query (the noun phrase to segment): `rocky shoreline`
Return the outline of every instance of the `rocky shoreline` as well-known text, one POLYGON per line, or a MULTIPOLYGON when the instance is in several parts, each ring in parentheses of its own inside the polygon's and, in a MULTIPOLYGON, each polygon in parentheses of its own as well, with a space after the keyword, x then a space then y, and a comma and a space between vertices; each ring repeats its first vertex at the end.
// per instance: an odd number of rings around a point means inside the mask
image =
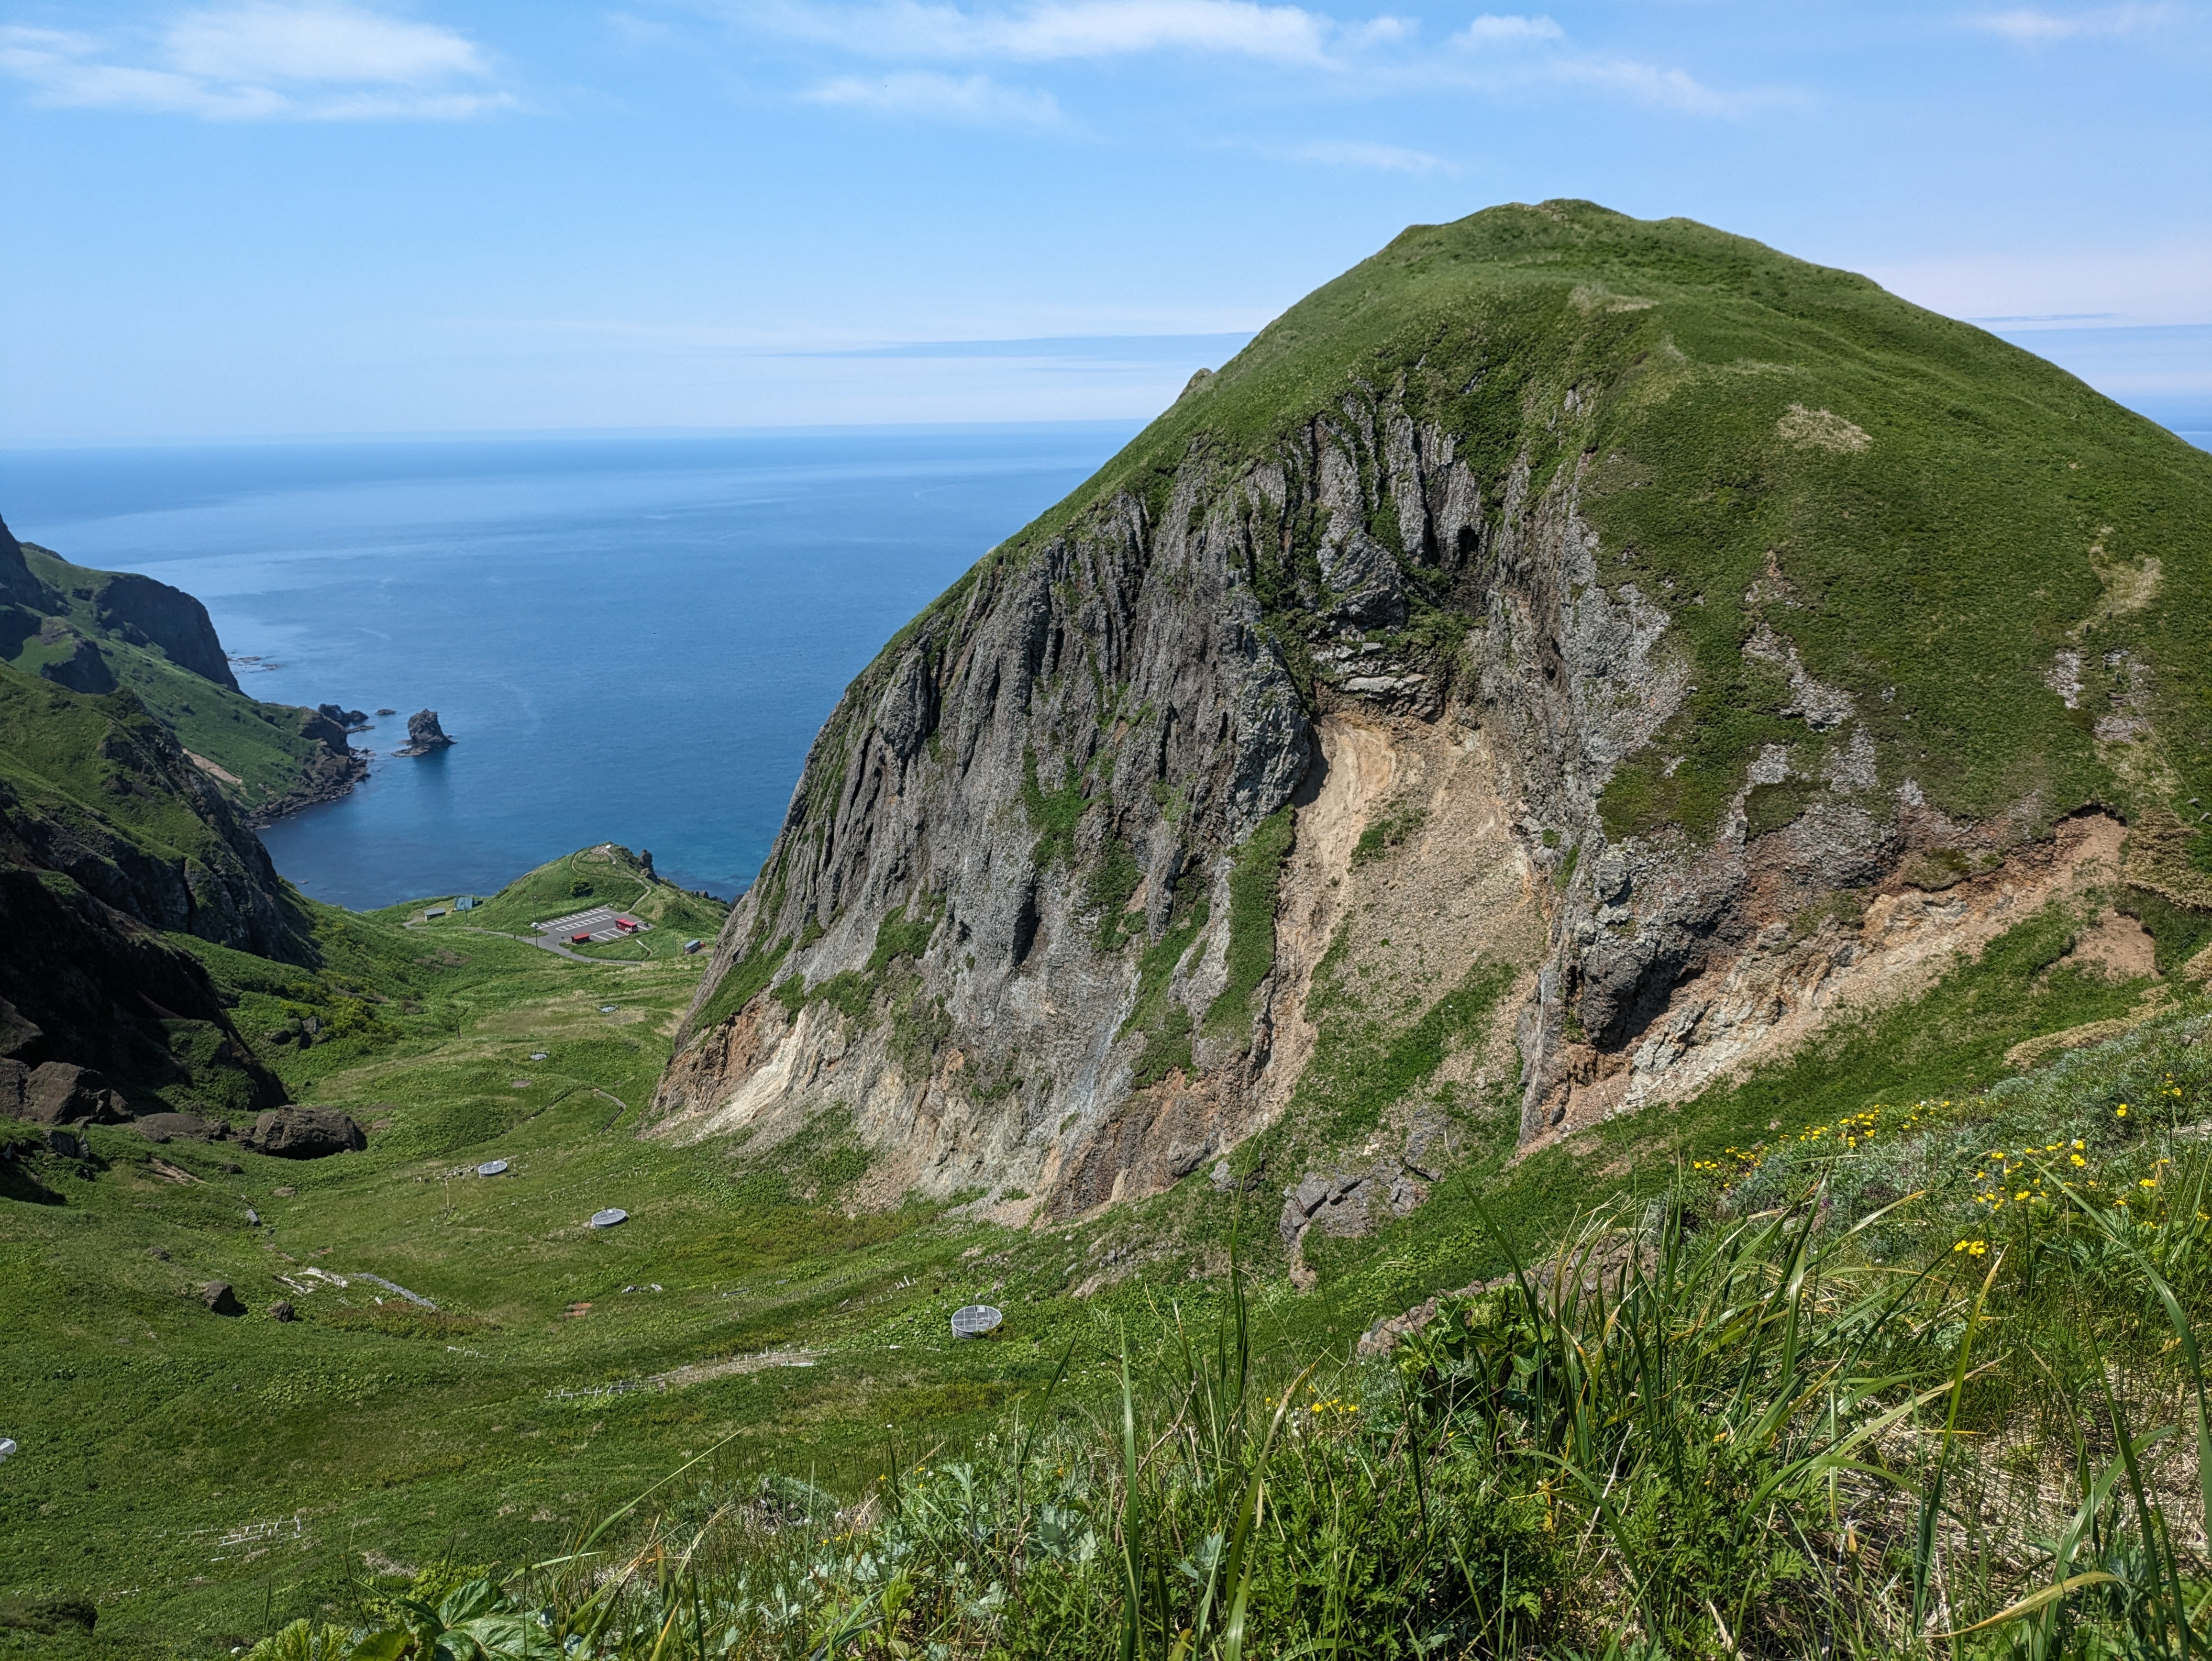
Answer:
MULTIPOLYGON (((371 729, 366 714, 326 703, 307 714, 306 730, 325 745, 297 788, 243 814, 247 828, 258 830, 304 809, 340 800, 368 776, 375 751, 354 749, 348 741, 350 733, 371 729)), ((392 751, 395 756, 422 756, 453 745, 454 740, 442 731, 435 712, 425 709, 409 718, 409 743, 392 751)))
POLYGON ((340 800, 368 776, 374 751, 352 750, 349 745, 343 757, 328 753, 317 758, 306 778, 294 789, 242 815, 246 827, 256 831, 308 807, 340 800))

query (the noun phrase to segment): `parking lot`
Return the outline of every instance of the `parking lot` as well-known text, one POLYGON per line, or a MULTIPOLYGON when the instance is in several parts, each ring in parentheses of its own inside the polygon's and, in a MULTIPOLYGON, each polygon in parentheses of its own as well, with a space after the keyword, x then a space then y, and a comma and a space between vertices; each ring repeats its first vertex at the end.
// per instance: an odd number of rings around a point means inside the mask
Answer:
POLYGON ((652 925, 626 913, 603 907, 599 907, 536 925, 538 931, 565 943, 573 941, 575 935, 586 934, 592 941, 610 941, 648 931, 652 925))

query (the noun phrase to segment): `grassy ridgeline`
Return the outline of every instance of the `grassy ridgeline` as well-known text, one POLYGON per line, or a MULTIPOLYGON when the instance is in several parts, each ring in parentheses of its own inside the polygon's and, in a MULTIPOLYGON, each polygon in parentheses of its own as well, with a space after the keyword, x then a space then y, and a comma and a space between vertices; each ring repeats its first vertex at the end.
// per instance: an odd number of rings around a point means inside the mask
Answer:
MULTIPOLYGON (((793 1470, 719 1482, 695 1463, 618 1514, 509 1579, 449 1561, 399 1589, 362 1589, 350 1620, 425 1652, 451 1627, 505 1654, 580 1638, 589 1654, 738 1656, 2177 1654, 2206 1641, 2208 1495, 2199 1481, 2204 1379, 2193 1335, 2212 1305, 2212 1162, 2191 1130, 2212 1085, 2201 1015, 2106 1047, 1971 1100, 1857 1114, 1681 1173, 1658 1203, 1588 1214, 1551 1250, 1439 1312, 1385 1360, 1360 1364, 1256 1351, 1240 1281, 1209 1318, 1101 1321, 994 1433, 951 1458, 890 1435, 891 1463, 866 1494, 832 1494, 793 1470)), ((311 1653, 305 1627, 255 1654, 311 1653)))

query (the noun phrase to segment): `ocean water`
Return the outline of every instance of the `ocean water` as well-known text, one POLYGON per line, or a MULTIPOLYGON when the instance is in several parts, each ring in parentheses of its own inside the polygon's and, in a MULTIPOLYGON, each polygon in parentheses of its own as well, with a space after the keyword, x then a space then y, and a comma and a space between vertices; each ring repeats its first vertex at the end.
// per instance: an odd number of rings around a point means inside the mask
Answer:
POLYGON ((599 840, 649 849, 671 879, 730 897, 749 884, 765 856, 819 722, 884 640, 986 551, 1074 488, 1136 431, 1135 423, 777 436, 559 438, 0 453, 0 511, 15 533, 84 565, 145 572, 205 601, 250 694, 276 702, 398 710, 354 741, 378 752, 368 779, 345 799, 294 815, 262 832, 279 870, 312 896, 356 908, 496 888, 535 865, 599 840), (435 709, 455 746, 425 757, 397 758, 409 712, 435 709))

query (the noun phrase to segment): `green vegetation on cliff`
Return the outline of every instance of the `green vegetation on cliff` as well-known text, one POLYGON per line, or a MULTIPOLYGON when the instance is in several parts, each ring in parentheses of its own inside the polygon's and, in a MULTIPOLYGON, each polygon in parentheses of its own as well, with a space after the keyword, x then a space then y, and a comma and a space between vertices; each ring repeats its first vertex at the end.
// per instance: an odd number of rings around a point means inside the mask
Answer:
POLYGON ((240 691, 204 608, 191 596, 142 575, 81 568, 37 545, 18 544, 0 524, 0 659, 21 672, 69 690, 96 695, 126 690, 167 726, 234 807, 259 819, 336 791, 351 781, 343 730, 313 710, 254 700, 240 691))

